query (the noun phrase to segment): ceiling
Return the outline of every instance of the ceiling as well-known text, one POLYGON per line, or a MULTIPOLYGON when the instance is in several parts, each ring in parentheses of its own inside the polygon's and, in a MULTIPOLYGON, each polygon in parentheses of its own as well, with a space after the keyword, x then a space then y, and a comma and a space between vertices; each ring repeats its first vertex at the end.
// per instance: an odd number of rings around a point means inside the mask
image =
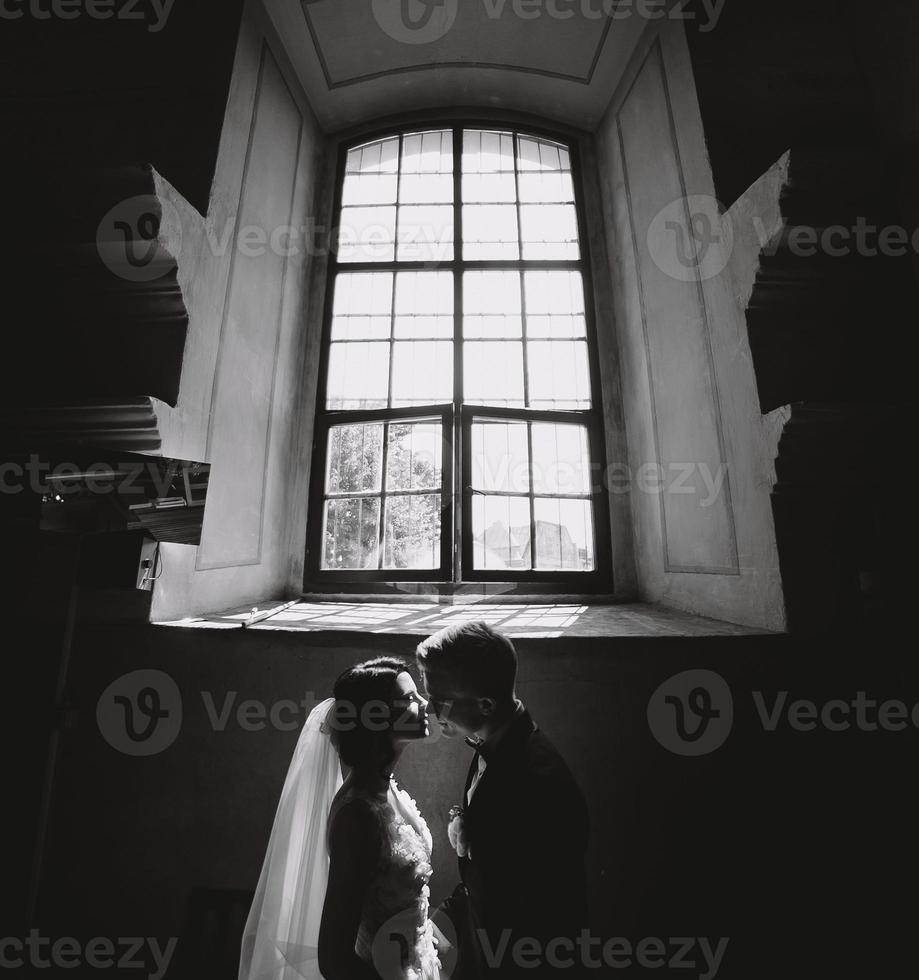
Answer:
POLYGON ((323 128, 332 132, 396 113, 455 106, 482 107, 532 113, 584 129, 592 129, 600 119, 647 22, 631 14, 628 3, 612 18, 603 12, 610 0, 266 0, 266 6, 323 128))

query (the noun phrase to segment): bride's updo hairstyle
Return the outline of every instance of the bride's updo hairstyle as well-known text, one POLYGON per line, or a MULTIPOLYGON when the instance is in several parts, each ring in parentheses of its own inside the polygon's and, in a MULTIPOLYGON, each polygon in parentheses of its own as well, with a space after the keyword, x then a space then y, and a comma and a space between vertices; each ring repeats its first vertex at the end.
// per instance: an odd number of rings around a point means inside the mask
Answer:
POLYGON ((395 759, 392 735, 393 724, 398 716, 398 710, 394 704, 397 692, 396 679, 401 673, 408 672, 407 664, 398 658, 380 657, 354 665, 343 672, 334 683, 333 693, 335 703, 329 716, 331 738, 343 763, 350 768, 378 765, 381 772, 387 769, 395 759))

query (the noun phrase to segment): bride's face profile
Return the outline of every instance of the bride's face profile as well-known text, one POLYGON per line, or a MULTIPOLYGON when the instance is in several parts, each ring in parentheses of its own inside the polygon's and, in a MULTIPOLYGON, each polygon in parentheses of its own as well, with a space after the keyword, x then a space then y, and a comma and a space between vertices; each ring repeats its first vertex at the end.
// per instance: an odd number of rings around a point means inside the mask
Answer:
POLYGON ((413 679, 408 672, 402 672, 395 678, 393 737, 395 742, 413 741, 425 738, 429 735, 429 726, 427 712, 427 703, 419 692, 413 679))

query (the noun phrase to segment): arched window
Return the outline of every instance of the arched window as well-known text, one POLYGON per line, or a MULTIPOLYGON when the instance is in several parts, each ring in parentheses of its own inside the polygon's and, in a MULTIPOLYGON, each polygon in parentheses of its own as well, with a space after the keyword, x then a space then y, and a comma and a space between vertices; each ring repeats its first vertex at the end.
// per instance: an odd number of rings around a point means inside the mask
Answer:
POLYGON ((336 207, 339 229, 337 254, 331 261, 316 429, 307 582, 321 587, 347 581, 548 582, 566 591, 609 587, 609 542, 601 474, 603 451, 598 378, 574 146, 512 129, 453 126, 402 132, 344 147, 336 207))

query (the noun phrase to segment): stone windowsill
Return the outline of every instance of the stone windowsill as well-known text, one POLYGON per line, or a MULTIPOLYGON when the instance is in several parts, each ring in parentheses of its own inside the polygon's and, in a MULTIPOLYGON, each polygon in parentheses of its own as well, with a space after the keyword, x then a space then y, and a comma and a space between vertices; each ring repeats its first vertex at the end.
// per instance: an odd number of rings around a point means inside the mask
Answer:
POLYGON ((272 630, 319 632, 358 632, 424 637, 448 625, 481 619, 512 637, 667 637, 734 636, 763 634, 767 631, 696 616, 689 613, 644 603, 596 603, 574 601, 568 596, 552 602, 549 597, 541 597, 539 602, 498 602, 483 600, 448 604, 421 598, 393 603, 387 599, 333 599, 268 602, 157 625, 192 628, 272 630))

